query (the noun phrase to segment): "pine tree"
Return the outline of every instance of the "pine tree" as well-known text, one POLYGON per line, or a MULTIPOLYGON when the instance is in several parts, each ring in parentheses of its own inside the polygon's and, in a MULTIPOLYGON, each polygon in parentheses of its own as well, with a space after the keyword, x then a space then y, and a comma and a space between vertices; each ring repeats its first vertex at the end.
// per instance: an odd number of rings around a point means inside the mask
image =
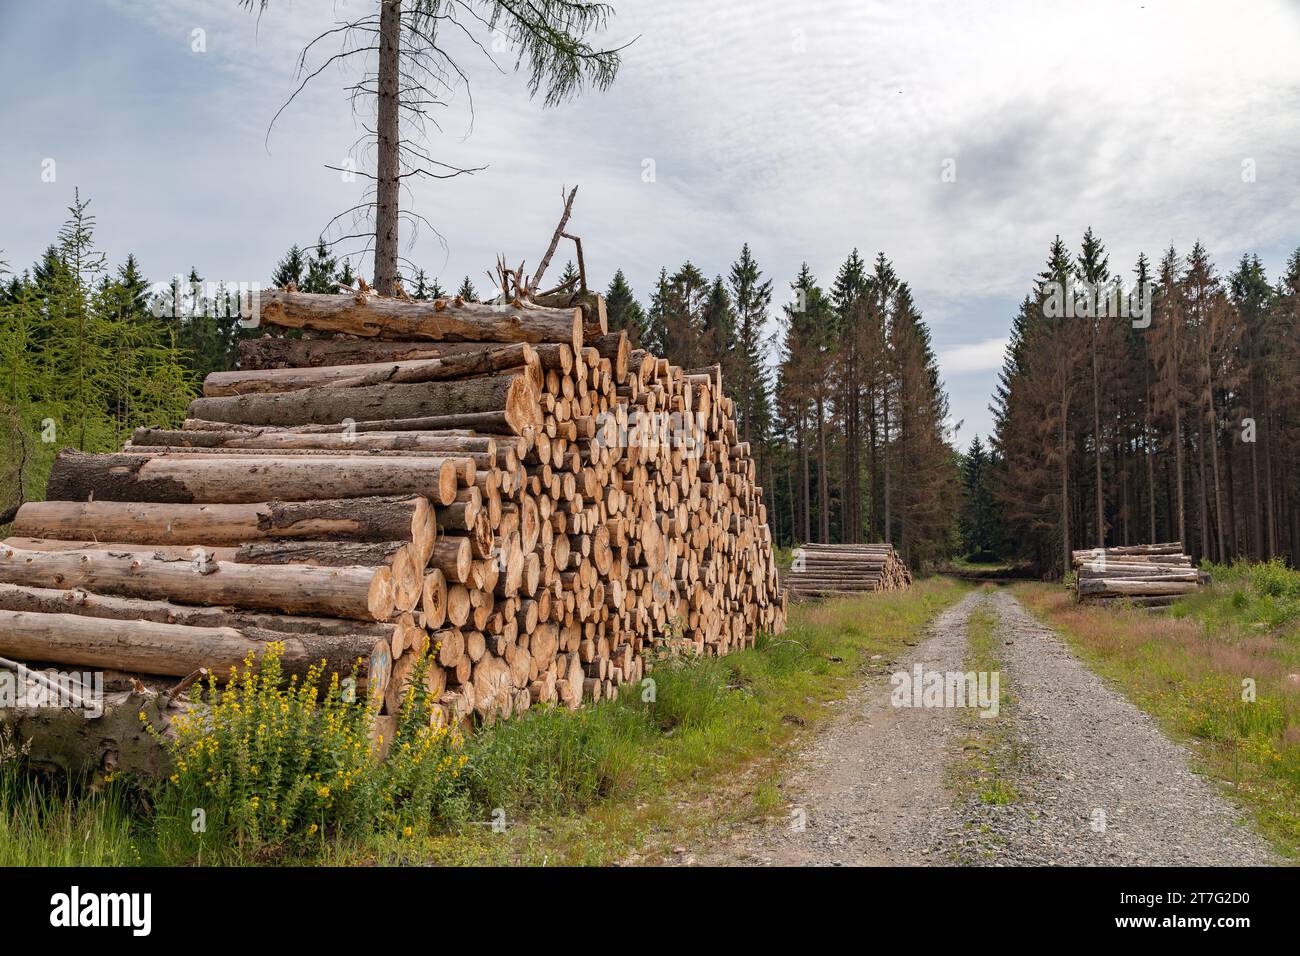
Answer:
POLYGON ((647 319, 644 311, 636 298, 623 272, 620 268, 615 273, 606 291, 605 296, 609 330, 614 331, 626 331, 633 346, 642 347, 647 337, 647 319))
POLYGON ((1109 351, 1102 342, 1112 324, 1108 318, 1099 314, 1101 310, 1096 293, 1109 277, 1108 258, 1090 226, 1083 236, 1081 250, 1075 264, 1075 276, 1082 284, 1079 299, 1079 315, 1088 321, 1090 356, 1092 428, 1094 465, 1095 541, 1097 547, 1105 547, 1107 527, 1105 513, 1101 416, 1102 394, 1100 374, 1100 364, 1103 357, 1110 357, 1109 351))
POLYGON ((113 369, 110 328, 93 309, 91 299, 92 289, 105 268, 105 255, 94 247, 95 217, 88 212, 89 200, 81 201, 78 192, 69 211, 69 218, 59 232, 58 257, 64 266, 50 289, 47 304, 51 321, 51 337, 47 346, 55 365, 55 402, 66 440, 82 451, 98 450, 109 442, 115 430, 107 413, 109 388, 113 369))
POLYGON ((44 349, 49 332, 42 301, 36 285, 28 273, 11 280, 0 299, 0 510, 40 496, 53 447, 41 439, 54 437, 45 423, 53 420, 50 399, 54 392, 53 368, 44 349))
POLYGON ((663 334, 663 356, 671 362, 684 368, 697 368, 706 364, 711 350, 706 342, 706 310, 709 304, 710 284, 701 271, 688 260, 668 279, 666 300, 662 302, 663 334))
POLYGON ((478 302, 478 295, 468 275, 466 275, 456 293, 457 296, 467 302, 478 302))
POLYGON ((735 317, 730 296, 721 276, 717 276, 710 286, 701 318, 700 356, 704 365, 721 365, 724 373, 724 383, 733 366, 732 358, 733 354, 735 317))
POLYGON ((337 292, 335 275, 338 266, 337 257, 333 256, 325 241, 319 240, 307 265, 306 275, 301 285, 301 291, 312 293, 333 294, 337 292))
POLYGON ((567 260, 557 282, 557 287, 577 292, 581 277, 578 269, 572 260, 567 260))
POLYGON ((113 274, 107 274, 105 256, 94 247, 94 217, 77 194, 56 246, 49 247, 32 269, 0 288, 0 511, 17 502, 41 498, 55 452, 68 444, 86 451, 116 450, 134 427, 149 424, 180 425, 194 390, 179 350, 172 339, 179 328, 172 319, 160 319, 148 309, 144 293, 149 285, 133 255, 113 274))
POLYGON ((415 284, 411 294, 412 298, 418 301, 424 301, 431 298, 425 270, 422 268, 417 271, 415 279, 415 284))
POLYGON ((767 369, 764 360, 762 345, 763 330, 771 304, 772 281, 765 280, 746 243, 730 271, 729 283, 734 312, 734 339, 729 367, 725 371, 730 393, 736 403, 738 425, 743 441, 763 440, 767 437, 771 422, 767 369))
POLYGON ((647 312, 645 332, 642 338, 642 346, 657 355, 665 355, 667 351, 667 322, 666 313, 671 295, 671 290, 666 268, 661 267, 647 312))
POLYGON ((341 267, 335 277, 336 286, 334 291, 339 291, 337 286, 342 286, 350 288, 356 286, 356 276, 349 261, 345 257, 341 267))
POLYGON ((995 506, 992 495, 989 456, 979 436, 975 435, 962 461, 962 505, 959 519, 963 550, 966 555, 978 560, 987 560, 993 557, 997 542, 994 526, 995 506))
POLYGON ((304 281, 304 274, 306 267, 302 251, 298 245, 294 243, 286 254, 278 263, 272 276, 271 283, 273 288, 284 288, 292 285, 301 289, 304 281))

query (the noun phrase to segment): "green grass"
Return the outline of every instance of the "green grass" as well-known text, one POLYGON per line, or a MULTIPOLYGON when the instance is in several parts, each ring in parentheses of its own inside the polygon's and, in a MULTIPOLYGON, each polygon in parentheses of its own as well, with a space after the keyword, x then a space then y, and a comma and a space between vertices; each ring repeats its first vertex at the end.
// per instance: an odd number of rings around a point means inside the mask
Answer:
MULTIPOLYGON (((322 833, 312 847, 295 849, 292 856, 246 859, 227 853, 222 861, 353 864, 603 864, 630 859, 653 859, 679 845, 693 845, 723 822, 777 812, 783 802, 777 783, 790 744, 830 711, 827 705, 855 685, 872 656, 898 657, 934 615, 959 599, 969 587, 945 578, 921 580, 909 590, 792 607, 790 626, 779 638, 762 637, 756 647, 725 657, 662 664, 652 671, 653 688, 625 688, 619 699, 575 712, 540 708, 469 737, 464 785, 472 820, 457 828, 351 837, 322 833)), ((130 811, 123 791, 49 793, 44 804, 30 798, 19 775, 0 776, 0 862, 65 862, 74 864, 194 861, 166 856, 155 839, 155 822, 147 812, 130 811), (42 834, 47 820, 61 821, 47 837, 42 834)))
POLYGON ((997 616, 982 602, 972 611, 967 624, 967 654, 965 665, 969 671, 999 673, 999 708, 997 717, 980 717, 977 711, 967 710, 960 715, 963 724, 962 757, 953 769, 953 783, 959 795, 974 798, 989 804, 1003 805, 1017 802, 1021 796, 1014 782, 1022 759, 1019 749, 1011 730, 1012 696, 1007 672, 1002 668, 1001 643, 996 631, 997 616))
POLYGON ((1074 604, 1062 587, 1042 584, 1016 585, 1015 592, 1027 606, 1061 632, 1080 656, 1139 706, 1155 716, 1166 731, 1193 747, 1205 772, 1219 781, 1254 817, 1263 833, 1288 855, 1300 854, 1300 573, 1276 563, 1211 567, 1214 584, 1178 601, 1169 612, 1153 614, 1133 609, 1089 607, 1074 604))
POLYGON ((0 867, 49 866, 120 866, 138 864, 141 860, 133 841, 133 823, 123 790, 111 787, 100 791, 84 791, 73 781, 39 779, 0 762, 0 867))

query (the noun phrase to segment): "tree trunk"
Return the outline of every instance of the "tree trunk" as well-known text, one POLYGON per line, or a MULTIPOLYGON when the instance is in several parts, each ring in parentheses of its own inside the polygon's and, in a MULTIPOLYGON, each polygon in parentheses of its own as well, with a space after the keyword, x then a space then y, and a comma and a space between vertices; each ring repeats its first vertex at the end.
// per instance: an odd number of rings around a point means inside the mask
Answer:
POLYGON ((427 499, 423 496, 386 498, 374 497, 294 503, 221 504, 207 505, 103 501, 54 501, 30 502, 20 507, 12 528, 15 536, 69 540, 100 540, 149 545, 192 545, 212 547, 236 547, 249 541, 284 538, 348 541, 409 540, 432 545, 434 518, 427 499))
POLYGON ((259 658, 272 640, 284 645, 280 664, 286 674, 304 675, 312 667, 324 662, 326 675, 334 672, 346 677, 357 670, 364 677, 372 667, 381 668, 386 655, 387 640, 368 636, 322 637, 220 627, 199 627, 134 620, 93 619, 73 614, 50 614, 0 610, 0 654, 27 660, 56 659, 60 664, 111 669, 143 674, 185 676, 205 667, 219 679, 228 679, 232 668, 241 667, 249 653, 259 658))
POLYGON ((1173 441, 1175 480, 1178 540, 1183 543, 1184 549, 1188 548, 1185 519, 1186 518, 1184 460, 1184 454, 1181 412, 1176 392, 1173 398, 1173 407, 1174 429, 1173 441))
POLYGON ((391 572, 386 568, 352 567, 264 566, 151 558, 136 552, 79 551, 37 552, 0 546, 0 582, 43 588, 76 586, 109 594, 154 599, 175 599, 188 603, 222 604, 377 621, 389 620, 395 611, 391 572))
POLYGON ((1060 511, 1063 562, 1062 567, 1062 576, 1071 568, 1071 556, 1068 495, 1068 419, 1069 397, 1068 391, 1063 391, 1061 397, 1061 416, 1059 432, 1061 463, 1060 474, 1060 492, 1061 496, 1060 511))
POLYGON ((1091 342, 1091 355, 1092 391, 1095 479, 1096 538, 1098 547, 1104 547, 1106 531, 1105 523, 1101 452, 1102 441, 1100 421, 1100 392, 1098 366, 1096 320, 1089 319, 1092 331, 1091 342))
POLYGON ((332 424, 340 422, 502 411, 517 432, 542 420, 536 390, 527 369, 519 368, 476 378, 452 381, 409 384, 383 384, 341 389, 308 389, 292 392, 195 399, 189 406, 188 417, 208 421, 238 424, 282 426, 308 424, 332 424))
POLYGON ((818 476, 818 492, 819 514, 818 541, 824 543, 829 542, 829 481, 827 471, 826 448, 826 431, 823 398, 819 387, 817 400, 818 456, 819 461, 818 476))
POLYGON ((272 289, 255 292, 260 324, 373 338, 478 343, 563 343, 578 351, 584 345, 584 328, 581 308, 552 308, 515 303, 499 305, 448 299, 421 301, 385 298, 364 294, 318 294, 272 289))
POLYGON ((237 504, 276 500, 307 500, 352 497, 424 495, 445 506, 455 501, 463 460, 455 458, 333 457, 326 463, 312 457, 239 456, 235 457, 162 455, 152 457, 126 453, 91 455, 66 449, 58 454, 46 489, 50 500, 237 504))
POLYGON ((469 377, 521 367, 536 367, 540 374, 540 364, 534 351, 526 342, 503 346, 498 345, 445 357, 320 367, 212 372, 203 381, 203 397, 224 397, 264 393, 273 393, 320 387, 342 388, 389 383, 417 383, 469 377))
POLYGON ((383 296, 397 295, 399 231, 400 113, 399 95, 401 68, 401 0, 381 0, 380 9, 378 74, 377 79, 377 159, 374 261, 374 288, 383 296))
POLYGON ((890 409, 887 391, 882 398, 883 416, 883 433, 881 437, 881 453, 883 460, 883 540, 888 543, 892 541, 892 495, 890 461, 890 409))
POLYGON ((331 617, 307 616, 223 606, 183 605, 168 601, 115 596, 78 589, 61 589, 0 583, 0 609, 36 613, 74 614, 92 618, 148 621, 197 627, 225 627, 239 630, 252 629, 328 637, 353 635, 387 639, 405 645, 418 628, 410 614, 401 614, 391 622, 370 622, 331 617))
MULTIPOLYGON (((354 430, 333 432, 239 426, 230 429, 178 430, 139 428, 133 433, 130 450, 146 447, 166 447, 181 454, 187 449, 209 449, 229 451, 259 450, 265 453, 281 454, 287 451, 310 450, 341 452, 406 452, 470 458, 481 468, 497 462, 498 444, 496 438, 455 433, 443 434, 405 431, 377 432, 354 430)), ((516 450, 520 447, 517 441, 502 441, 502 445, 516 450)))

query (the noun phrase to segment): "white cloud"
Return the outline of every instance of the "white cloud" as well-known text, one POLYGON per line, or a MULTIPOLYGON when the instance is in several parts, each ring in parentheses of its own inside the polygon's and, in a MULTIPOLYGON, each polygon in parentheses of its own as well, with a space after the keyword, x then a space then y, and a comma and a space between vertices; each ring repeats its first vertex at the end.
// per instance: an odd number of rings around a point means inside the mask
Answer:
MULTIPOLYGON (((430 147, 439 160, 491 168, 471 178, 412 185, 411 201, 448 239, 447 251, 426 231, 410 255, 449 283, 468 273, 479 281, 498 253, 535 262, 555 223, 561 184, 582 184, 573 227, 583 238, 588 272, 602 282, 620 266, 643 298, 659 268, 691 259, 710 275, 722 272, 747 240, 782 300, 802 260, 827 284, 850 249, 890 256, 932 325, 944 373, 971 377, 953 388, 953 415, 985 433, 1002 335, 1057 232, 1074 248, 1089 224, 1108 245, 1112 270, 1127 272, 1141 250, 1154 257, 1172 241, 1185 250, 1199 236, 1224 268, 1250 249, 1275 273, 1299 236, 1300 100, 1300 13, 1292 0, 1252 0, 1248 14, 1219 0, 1096 0, 1092 3, 844 0, 791 4, 775 0, 706 4, 693 0, 620 0, 608 38, 618 44, 636 36, 613 89, 546 112, 528 98, 522 82, 467 51, 477 113, 471 137, 464 108, 453 109, 430 147), (944 159, 956 160, 956 182, 940 181, 944 159), (1242 182, 1241 162, 1255 160, 1257 181, 1242 182), (641 181, 645 158, 656 160, 657 181, 641 181)), ((265 151, 265 125, 291 91, 297 49, 338 18, 369 11, 374 0, 273 0, 260 21, 230 0, 51 0, 44 4, 0 5, 0 61, 9 66, 13 143, 0 152, 0 180, 6 187, 5 259, 21 267, 52 237, 76 183, 94 197, 102 242, 116 261, 135 250, 152 275, 198 268, 209 277, 263 280, 290 242, 311 242, 325 221, 357 199, 323 163, 338 163, 360 131, 340 89, 349 78, 328 71, 282 117, 265 151), (60 188, 43 186, 31 170, 52 154, 60 158, 60 188), (207 29, 207 54, 188 52, 194 27, 207 29)))
POLYGON ((941 352, 938 357, 940 369, 945 376, 978 372, 985 372, 1000 369, 1008 342, 1006 337, 986 339, 980 342, 956 346, 941 352))

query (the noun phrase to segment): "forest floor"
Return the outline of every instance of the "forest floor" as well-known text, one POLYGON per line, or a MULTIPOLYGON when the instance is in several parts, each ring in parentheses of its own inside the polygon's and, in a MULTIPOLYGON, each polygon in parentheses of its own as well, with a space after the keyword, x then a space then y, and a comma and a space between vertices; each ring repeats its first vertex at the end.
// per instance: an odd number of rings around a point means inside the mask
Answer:
POLYGON ((1153 717, 1083 663, 1059 635, 1033 617, 1009 590, 987 588, 970 594, 935 618, 924 641, 894 661, 881 662, 842 704, 838 716, 807 739, 779 787, 782 807, 763 818, 734 822, 677 862, 707 865, 1251 865, 1279 863, 1285 860, 1245 819, 1247 812, 1227 795, 1221 782, 1201 774, 1198 754, 1169 738, 1153 717), (999 672, 999 685, 974 706, 894 706, 896 673, 999 672))

